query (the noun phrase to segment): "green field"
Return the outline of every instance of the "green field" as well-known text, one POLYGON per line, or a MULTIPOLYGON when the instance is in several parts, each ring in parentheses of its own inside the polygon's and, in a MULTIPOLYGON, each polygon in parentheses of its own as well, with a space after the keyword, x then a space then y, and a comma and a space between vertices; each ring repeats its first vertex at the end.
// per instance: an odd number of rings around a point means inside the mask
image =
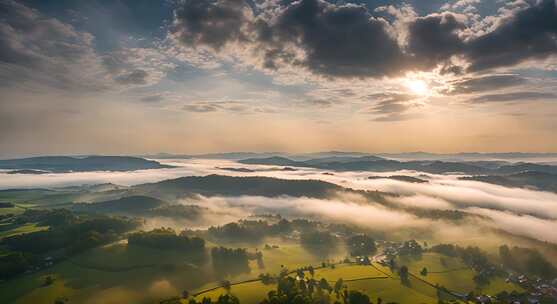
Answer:
POLYGON ((174 296, 184 289, 191 289, 202 284, 211 279, 202 269, 197 269, 189 264, 187 257, 180 253, 133 247, 128 248, 126 244, 116 244, 94 249, 36 273, 22 276, 0 284, 1 303, 20 303, 53 304, 52 295, 67 297, 71 302, 80 303, 130 303, 150 303, 155 300, 174 296), (42 287, 45 275, 53 275, 57 278, 56 283, 46 287, 42 287), (153 264, 146 265, 146 261, 153 264), (95 302, 97 298, 102 300, 95 302))
POLYGON ((48 230, 48 226, 39 226, 35 223, 25 223, 27 224, 20 225, 4 224, 0 224, 0 240, 4 238, 20 234, 35 232, 44 230, 48 230))
MULTIPOLYGON (((21 303, 52 304, 54 294, 58 297, 66 297, 73 303, 150 303, 158 299, 171 297, 180 294, 182 290, 196 291, 215 286, 217 281, 209 264, 193 261, 182 253, 177 251, 164 251, 128 245, 122 242, 93 249, 37 273, 22 276, 0 284, 1 300, 10 303, 21 303), (57 278, 56 283, 46 287, 42 287, 45 275, 53 275, 57 278), (103 301, 95 302, 95 298, 102 298, 103 301)), ((256 278, 261 273, 279 273, 282 265, 290 269, 311 265, 320 265, 323 259, 314 256, 296 244, 280 244, 280 248, 265 250, 259 247, 263 253, 265 267, 260 269, 255 261, 250 262, 252 272, 225 278, 233 282, 256 278)), ((242 298, 250 296, 250 288, 239 285, 234 288, 242 298)), ((264 297, 270 287, 257 283, 253 283, 254 287, 260 285, 266 288, 262 293, 264 297)), ((217 290, 213 293, 218 296, 222 291, 217 290)), ((258 294, 253 293, 252 299, 258 298, 258 294)), ((254 252, 256 248, 252 247, 249 251, 254 252)))
MULTIPOLYGON (((16 303, 52 304, 57 297, 69 298, 70 303, 152 303, 158 300, 177 296, 184 290, 188 290, 191 294, 219 286, 219 279, 216 278, 208 261, 201 262, 178 251, 164 251, 128 245, 124 241, 90 250, 47 269, 0 284, 1 302, 16 303), (46 275, 53 275, 56 279, 55 283, 49 286, 42 286, 46 275)), ((236 283, 257 278, 260 273, 277 274, 284 267, 292 271, 297 268, 311 265, 316 268, 315 279, 325 278, 332 284, 341 277, 350 289, 360 290, 371 296, 373 300, 380 296, 385 302, 392 301, 403 303, 437 303, 437 289, 419 279, 411 278, 409 284, 403 286, 398 275, 387 268, 374 263, 375 267, 351 264, 340 264, 332 267, 320 268, 323 259, 313 255, 295 243, 280 243, 279 248, 267 249, 257 248, 263 252, 264 268, 259 268, 255 261, 250 262, 251 272, 224 278, 231 281, 233 285, 230 292, 246 304, 258 303, 270 290, 275 289, 275 285, 265 285, 260 282, 236 283)), ((441 264, 441 256, 434 253, 424 253, 421 259, 398 260, 399 266, 403 263, 409 267, 410 271, 429 283, 442 285, 454 291, 462 292, 474 290, 473 271, 467 268, 458 259, 445 257, 446 267, 441 264), (424 265, 431 272, 425 277, 419 276, 419 272, 424 265)), ((503 290, 518 289, 498 278, 482 290, 493 294, 503 290)), ((206 296, 217 299, 220 294, 225 292, 221 287, 202 294, 199 298, 206 296)), ((330 257, 331 261, 337 262, 342 259, 344 252, 339 252, 337 256, 330 257)), ((253 252, 257 249, 250 246, 249 251, 253 252)))
MULTIPOLYGON (((380 297, 386 301, 395 301, 401 303, 419 303, 434 304, 438 302, 435 288, 417 281, 412 281, 411 287, 402 285, 398 277, 386 277, 384 273, 371 266, 366 266, 350 264, 344 264, 333 268, 325 268, 316 270, 315 275, 315 279, 325 278, 330 284, 334 284, 340 277, 344 280, 349 289, 358 290, 370 295, 372 299, 380 297)), ((251 304, 257 303, 267 296, 265 295, 276 286, 268 286, 256 281, 243 284, 233 285, 230 290, 230 293, 238 297, 242 303, 251 304)), ((216 300, 220 295, 226 292, 222 287, 197 296, 198 301, 205 297, 209 297, 216 300)), ((387 269, 388 275, 392 275, 387 269)), ((184 299, 182 303, 188 303, 184 299)), ((207 288, 212 287, 208 284, 207 288)), ((331 297, 335 297, 334 293, 331 297)))
POLYGON ((398 258, 397 262, 399 266, 406 265, 411 273, 424 280, 431 283, 446 287, 450 290, 461 294, 465 294, 471 291, 483 293, 494 294, 503 291, 522 291, 522 288, 516 285, 507 283, 501 278, 496 278, 487 286, 478 288, 474 280, 475 271, 466 266, 460 259, 446 256, 436 253, 427 252, 423 254, 420 259, 406 258, 398 258), (428 273, 425 277, 419 274, 423 267, 428 268, 428 273), (443 259, 445 264, 440 261, 443 259))
MULTIPOLYGON (((495 294, 502 291, 523 291, 520 287, 507 283, 501 278, 496 278, 487 286, 478 290, 473 280, 474 272, 456 258, 447 257, 434 253, 424 253, 421 259, 404 259, 397 261, 408 266, 411 273, 416 274, 418 278, 411 277, 408 284, 402 284, 398 275, 391 272, 388 268, 374 263, 375 267, 343 264, 337 266, 333 269, 329 267, 316 270, 315 279, 325 278, 332 284, 341 277, 350 289, 358 290, 368 294, 373 300, 379 297, 386 301, 394 301, 400 303, 418 303, 433 304, 438 303, 438 291, 433 285, 437 284, 445 286, 450 290, 459 293, 465 293, 472 291, 490 294, 495 294), (419 271, 424 267, 430 268, 430 273, 426 276, 420 276, 419 271), (442 257, 444 261, 444 266, 441 262, 442 257)), ((251 304, 260 301, 272 287, 264 285, 259 282, 251 282, 244 284, 232 285, 230 293, 238 297, 244 303, 251 304)), ((198 296, 198 300, 206 296, 214 299, 226 292, 222 287, 198 296)), ((455 299, 451 295, 441 292, 441 297, 446 300, 455 299)), ((208 288, 218 285, 213 283, 203 287, 208 288)))
POLYGON ((15 207, 9 208, 0 208, 0 215, 11 214, 12 214, 16 215, 21 213, 26 209, 22 208, 21 208, 16 205, 15 207))

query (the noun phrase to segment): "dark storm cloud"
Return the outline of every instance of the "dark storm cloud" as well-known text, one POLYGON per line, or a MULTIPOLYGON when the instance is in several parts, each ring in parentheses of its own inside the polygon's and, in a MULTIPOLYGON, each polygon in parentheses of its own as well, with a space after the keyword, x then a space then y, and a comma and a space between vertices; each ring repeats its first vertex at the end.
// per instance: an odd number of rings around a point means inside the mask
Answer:
MULTIPOLYGON (((444 13, 442 14, 436 14, 418 18, 409 24, 408 31, 408 51, 415 61, 415 64, 425 68, 433 68, 438 64, 449 59, 449 58, 460 51, 463 47, 464 43, 457 32, 465 28, 465 24, 458 20, 456 16, 450 13, 444 13)), ((454 67, 449 72, 455 73, 454 67)))
POLYGON ((183 42, 193 46, 202 45, 208 46, 217 50, 223 47, 227 42, 247 40, 242 28, 250 21, 246 15, 251 10, 244 0, 186 0, 179 3, 175 13, 176 18, 175 22, 174 29, 179 39, 183 42))
POLYGON ((551 55, 557 54, 557 9, 555 0, 543 0, 525 9, 521 10, 500 25, 493 31, 470 41, 466 47, 465 54, 471 64, 469 71, 477 71, 500 67, 511 66, 529 59, 534 59, 545 58, 551 55))
POLYGON ((501 102, 509 102, 520 101, 525 102, 537 100, 557 100, 557 95, 553 93, 531 92, 514 92, 510 93, 494 94, 485 95, 474 98, 469 101, 471 102, 478 103, 501 102))
POLYGON ((452 84, 454 88, 450 93, 455 94, 462 94, 475 93, 511 87, 522 85, 528 83, 528 80, 524 78, 517 75, 490 75, 486 76, 466 79, 455 82, 452 84))
MULTIPOLYGON (((377 77, 399 73, 403 59, 402 53, 395 39, 387 33, 387 22, 372 17, 364 6, 352 5, 334 5, 318 0, 305 0, 294 3, 283 10, 274 23, 268 24, 268 28, 263 28, 262 43, 271 47, 272 52, 284 45, 294 45, 303 50, 306 56, 301 62, 294 62, 306 67, 315 73, 340 77, 366 76, 377 77)), ((281 53, 289 52, 283 49, 281 53)))
POLYGON ((204 1, 186 0, 181 2, 176 10, 175 31, 180 41, 190 46, 207 46, 220 51, 226 44, 236 43, 240 46, 252 46, 248 61, 257 62, 265 69, 279 69, 283 67, 305 68, 315 74, 330 77, 380 77, 400 75, 412 70, 430 70, 438 66, 442 67, 442 73, 460 75, 468 65, 468 72, 511 66, 529 59, 545 58, 557 53, 557 14, 555 0, 544 0, 530 4, 498 16, 491 16, 491 20, 496 20, 494 29, 485 33, 474 33, 472 23, 477 21, 465 16, 448 12, 431 14, 403 21, 407 27, 406 41, 400 45, 398 39, 402 34, 390 18, 384 19, 373 16, 367 6, 348 3, 335 4, 321 0, 277 1, 267 8, 260 6, 256 9, 243 0, 220 0, 204 1), (455 56, 465 59, 469 64, 460 66, 450 63, 455 56))
POLYGON ((280 8, 273 18, 251 17, 249 7, 243 0, 198 1, 190 0, 182 2, 177 9, 174 30, 179 40, 190 46, 208 46, 217 50, 229 43, 252 43, 257 52, 262 55, 265 68, 276 69, 284 65, 303 67, 318 74, 336 77, 379 77, 396 74, 401 71, 404 58, 396 40, 388 34, 386 21, 372 17, 364 6, 351 4, 343 5, 335 5, 319 0, 307 0, 292 2, 280 8))

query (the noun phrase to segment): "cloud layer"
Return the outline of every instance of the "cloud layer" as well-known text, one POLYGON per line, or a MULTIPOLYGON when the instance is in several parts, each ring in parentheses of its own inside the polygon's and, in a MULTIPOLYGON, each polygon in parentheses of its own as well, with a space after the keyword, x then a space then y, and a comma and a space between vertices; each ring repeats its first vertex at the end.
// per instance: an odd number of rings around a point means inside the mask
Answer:
POLYGON ((397 12, 396 8, 369 10, 366 6, 357 4, 334 4, 321 0, 308 0, 280 2, 265 1, 255 9, 242 0, 194 1, 185 0, 177 8, 174 29, 179 41, 192 48, 207 47, 218 53, 227 53, 227 47, 245 49, 247 58, 238 58, 261 68, 270 70, 300 68, 325 77, 382 77, 398 75, 415 70, 430 70, 440 67, 453 72, 465 70, 474 72, 515 65, 531 59, 542 59, 556 54, 557 10, 555 0, 543 0, 523 6, 509 6, 501 9, 499 14, 485 19, 483 27, 467 15, 448 11, 417 17, 415 13, 395 14, 395 20, 381 17, 376 12, 397 12))
MULTIPOLYGON (((267 176, 288 179, 318 179, 334 183, 344 187, 362 190, 379 190, 398 194, 398 197, 388 197, 388 205, 370 201, 360 195, 343 193, 325 200, 309 198, 293 198, 287 197, 273 198, 251 197, 201 197, 197 200, 188 199, 185 204, 196 204, 209 208, 213 214, 219 214, 220 221, 234 221, 254 213, 279 213, 286 216, 302 216, 342 223, 348 223, 384 231, 396 229, 415 229, 426 230, 433 227, 441 231, 449 231, 452 224, 420 218, 408 211, 406 208, 428 210, 457 210, 484 216, 487 220, 480 220, 476 223, 464 222, 457 228, 466 231, 475 225, 499 229, 514 234, 556 243, 553 226, 557 225, 557 194, 523 189, 502 187, 485 183, 459 180, 456 176, 434 175, 425 175, 419 172, 386 172, 380 173, 360 172, 335 172, 333 176, 316 169, 300 169, 296 171, 282 171, 272 166, 245 165, 223 160, 179 160, 168 162, 179 167, 172 169, 162 169, 131 172, 96 172, 35 175, 5 174, 0 173, 0 188, 31 188, 91 184, 109 182, 124 185, 131 185, 185 176, 216 174, 239 176, 267 176), (389 179, 368 179, 370 175, 386 176, 403 174, 427 179, 428 183, 415 184, 389 179), (239 167, 247 167, 257 171, 250 173, 232 172, 221 168, 239 167)), ((209 223, 220 223, 214 219, 209 223)))

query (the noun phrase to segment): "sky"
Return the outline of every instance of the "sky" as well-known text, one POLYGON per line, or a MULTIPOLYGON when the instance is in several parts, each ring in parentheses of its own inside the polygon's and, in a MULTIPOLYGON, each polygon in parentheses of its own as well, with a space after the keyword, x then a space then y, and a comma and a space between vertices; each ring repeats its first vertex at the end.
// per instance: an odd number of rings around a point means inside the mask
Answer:
POLYGON ((383 1, 263 0, 188 0, 182 1, 114 0, 0 0, 0 157, 43 154, 130 154, 163 152, 190 153, 233 151, 276 151, 299 152, 330 150, 373 152, 401 152, 418 151, 441 152, 557 152, 557 91, 557 10, 555 0, 488 1, 484 0, 383 1))

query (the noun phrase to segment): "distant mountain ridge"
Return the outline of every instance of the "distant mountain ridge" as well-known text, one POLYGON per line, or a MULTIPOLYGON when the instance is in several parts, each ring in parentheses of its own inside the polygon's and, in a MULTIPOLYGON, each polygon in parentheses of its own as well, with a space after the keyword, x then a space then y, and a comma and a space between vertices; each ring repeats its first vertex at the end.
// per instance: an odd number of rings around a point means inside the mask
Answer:
POLYGON ((541 160, 545 158, 551 158, 557 160, 557 153, 539 153, 517 152, 472 152, 450 153, 413 152, 391 153, 377 153, 361 152, 339 151, 325 151, 321 152, 299 153, 275 152, 231 152, 198 154, 180 154, 164 153, 142 156, 143 157, 155 159, 172 159, 170 158, 183 159, 197 158, 206 159, 221 159, 238 160, 252 158, 282 157, 297 161, 306 161, 312 159, 335 157, 380 157, 389 159, 408 160, 429 160, 462 161, 495 160, 502 160, 515 161, 523 159, 541 160))
POLYGON ((544 173, 557 174, 557 166, 532 163, 512 163, 497 161, 454 162, 437 160, 433 161, 401 161, 382 158, 374 156, 365 156, 361 157, 334 157, 317 159, 313 159, 305 161, 295 161, 284 157, 254 158, 240 160, 239 163, 246 164, 269 165, 283 166, 304 167, 340 171, 370 171, 381 172, 405 170, 410 170, 438 174, 457 173, 477 175, 484 174, 512 174, 530 171, 540 172, 544 173))
MULTIPOLYGON (((130 171, 146 169, 150 169, 171 168, 173 166, 164 165, 156 161, 136 157, 124 156, 93 156, 81 157, 59 156, 44 156, 40 157, 34 157, 18 159, 0 160, 0 169, 17 170, 37 170, 57 173, 70 172, 105 171, 130 171)), ((25 171, 29 173, 33 171, 25 171)))
POLYGON ((557 192, 557 174, 546 173, 542 172, 529 171, 508 175, 489 175, 465 177, 460 178, 463 180, 468 180, 479 181, 503 186, 510 187, 528 188, 537 190, 557 192))

